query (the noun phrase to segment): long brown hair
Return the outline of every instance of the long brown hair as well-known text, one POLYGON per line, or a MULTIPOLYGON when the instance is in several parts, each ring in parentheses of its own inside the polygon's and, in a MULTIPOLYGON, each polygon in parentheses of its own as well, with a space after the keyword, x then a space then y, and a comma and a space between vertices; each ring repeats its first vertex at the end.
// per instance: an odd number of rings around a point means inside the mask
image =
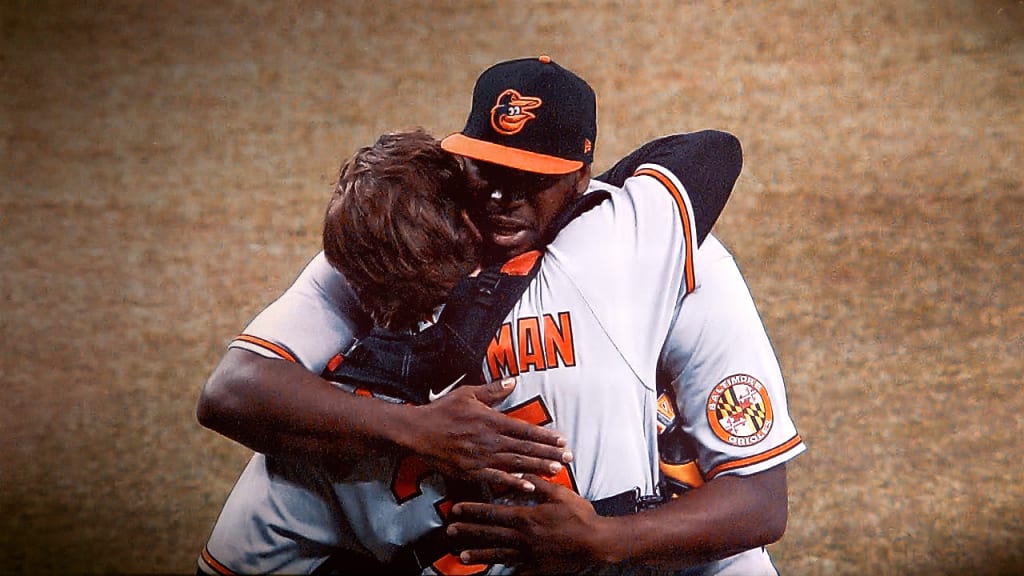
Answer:
POLYGON ((466 178, 459 161, 441 148, 438 141, 422 129, 383 134, 374 145, 361 148, 343 164, 325 215, 323 243, 328 262, 343 273, 376 324, 398 330, 414 328, 417 321, 427 318, 444 299, 459 278, 473 270, 479 259, 479 243, 464 221, 455 199, 465 195, 466 178))

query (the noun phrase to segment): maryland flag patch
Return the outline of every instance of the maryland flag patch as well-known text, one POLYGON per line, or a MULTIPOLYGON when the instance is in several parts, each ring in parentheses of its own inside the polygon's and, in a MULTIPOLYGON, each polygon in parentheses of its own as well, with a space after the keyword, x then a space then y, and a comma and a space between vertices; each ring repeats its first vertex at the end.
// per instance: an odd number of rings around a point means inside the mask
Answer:
POLYGON ((717 384, 709 396, 706 407, 707 418, 714 433, 717 437, 731 445, 741 447, 750 446, 763 440, 771 430, 773 423, 773 415, 770 400, 765 386, 752 376, 744 374, 738 374, 727 377, 717 384))

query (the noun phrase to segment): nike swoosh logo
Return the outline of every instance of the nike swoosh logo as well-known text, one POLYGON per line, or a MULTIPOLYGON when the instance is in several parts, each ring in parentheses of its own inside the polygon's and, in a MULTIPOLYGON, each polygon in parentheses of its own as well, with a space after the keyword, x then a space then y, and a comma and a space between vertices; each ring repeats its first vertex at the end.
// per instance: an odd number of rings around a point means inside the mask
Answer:
POLYGON ((428 401, 433 402, 447 394, 464 378, 465 378, 466 374, 459 377, 449 385, 439 392, 435 393, 432 389, 428 391, 428 401))

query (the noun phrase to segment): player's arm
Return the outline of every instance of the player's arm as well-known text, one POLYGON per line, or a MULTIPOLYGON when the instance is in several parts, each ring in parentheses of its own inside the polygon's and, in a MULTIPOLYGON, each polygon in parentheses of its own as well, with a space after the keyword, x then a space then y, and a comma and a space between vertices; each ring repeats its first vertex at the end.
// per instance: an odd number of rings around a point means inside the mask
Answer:
POLYGON ((459 388, 433 404, 422 406, 392 403, 345 392, 293 362, 263 357, 243 349, 229 348, 204 387, 196 414, 201 424, 256 451, 306 459, 320 465, 339 467, 369 456, 403 450, 418 454, 439 471, 458 477, 522 486, 524 482, 503 471, 549 470, 553 462, 563 460, 563 442, 556 433, 509 418, 488 407, 506 397, 514 386, 514 382, 459 388))
POLYGON ((702 564, 777 541, 786 529, 788 504, 785 468, 783 464, 750 476, 722 476, 655 509, 629 516, 599 517, 589 503, 570 490, 535 477, 526 477, 536 484, 540 504, 530 507, 461 503, 454 507, 448 532, 464 562, 520 564, 528 571, 540 573, 577 573, 589 568, 607 566, 641 566, 674 570, 702 564))
POLYGON ((489 408, 487 404, 499 401, 511 391, 498 383, 483 387, 466 387, 429 406, 396 405, 380 400, 352 395, 317 376, 330 358, 360 329, 344 279, 318 255, 291 287, 251 322, 244 334, 235 340, 201 390, 196 416, 201 424, 258 452, 299 457, 334 466, 402 448, 418 454, 440 471, 460 477, 522 487, 522 482, 507 471, 548 471, 555 463, 567 461, 563 440, 555 433, 508 417, 489 408))
POLYGON ((688 192, 692 203, 698 244, 702 243, 716 222, 730 195, 742 168, 742 151, 740 143, 732 134, 715 130, 706 130, 697 132, 671 135, 650 141, 632 152, 594 179, 619 187, 643 164, 649 163, 658 164, 665 167, 677 177, 688 192))

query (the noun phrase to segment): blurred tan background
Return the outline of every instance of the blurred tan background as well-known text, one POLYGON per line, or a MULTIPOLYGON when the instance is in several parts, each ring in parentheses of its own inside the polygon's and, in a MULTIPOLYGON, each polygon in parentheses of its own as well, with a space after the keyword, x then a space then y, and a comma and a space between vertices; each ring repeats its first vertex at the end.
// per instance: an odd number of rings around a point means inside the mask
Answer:
POLYGON ((787 534, 771 551, 782 574, 1009 574, 1024 571, 1024 275, 1020 259, 1024 228, 1024 1, 614 3, 610 2, 33 2, 8 0, 0 5, 0 483, 0 571, 12 573, 187 573, 248 454, 243 448, 197 426, 193 415, 198 391, 232 336, 282 289, 318 249, 321 214, 340 160, 383 131, 420 125, 440 136, 461 128, 476 74, 497 60, 546 53, 591 81, 599 96, 598 171, 650 137, 714 127, 735 133, 745 145, 745 168, 717 229, 745 272, 783 365, 793 415, 810 450, 790 465, 791 518, 787 534))

